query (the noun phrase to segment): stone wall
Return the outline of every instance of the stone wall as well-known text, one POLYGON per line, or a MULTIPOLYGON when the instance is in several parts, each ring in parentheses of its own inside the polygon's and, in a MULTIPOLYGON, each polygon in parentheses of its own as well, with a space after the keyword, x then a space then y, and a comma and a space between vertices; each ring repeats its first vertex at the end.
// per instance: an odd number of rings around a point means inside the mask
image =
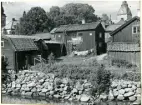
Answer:
MULTIPOLYGON (((92 87, 91 83, 86 80, 78 81, 74 83, 74 82, 67 78, 60 79, 55 77, 54 74, 50 74, 46 75, 44 73, 32 71, 22 71, 17 74, 17 79, 5 85, 6 84, 3 84, 2 89, 2 93, 14 95, 30 96, 35 97, 43 97, 52 98, 63 99, 72 101, 73 100, 88 102, 92 102, 94 98, 91 96, 90 91, 92 87)), ((110 90, 108 95, 104 94, 101 94, 100 97, 101 100, 108 100, 106 99, 113 100, 127 100, 139 103, 140 99, 140 92, 141 86, 139 82, 126 81, 120 80, 121 81, 115 80, 114 80, 111 85, 110 90)))

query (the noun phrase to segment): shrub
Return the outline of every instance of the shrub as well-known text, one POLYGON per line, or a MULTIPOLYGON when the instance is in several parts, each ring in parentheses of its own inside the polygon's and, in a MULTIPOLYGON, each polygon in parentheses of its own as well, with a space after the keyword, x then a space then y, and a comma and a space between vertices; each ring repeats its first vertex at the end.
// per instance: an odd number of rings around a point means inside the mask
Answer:
POLYGON ((109 71, 105 70, 104 71, 104 66, 103 65, 98 69, 96 77, 97 81, 96 79, 97 89, 97 93, 100 94, 104 92, 106 92, 106 94, 109 90, 109 88, 111 84, 111 79, 110 81, 111 77, 111 73, 109 71))
POLYGON ((138 72, 127 72, 122 75, 122 79, 126 80, 135 81, 136 81, 136 82, 141 80, 141 74, 138 72))
POLYGON ((134 67, 132 68, 138 67, 136 65, 132 64, 129 62, 125 60, 115 59, 112 60, 112 65, 116 65, 118 67, 122 67, 131 68, 134 67))
POLYGON ((55 57, 53 53, 51 51, 51 53, 48 58, 48 63, 51 65, 55 63, 55 57))
POLYGON ((1 66, 2 64, 2 83, 6 83, 10 82, 11 78, 8 72, 7 65, 8 67, 8 59, 3 57, 1 57, 2 61, 1 59, 2 62, 1 66))

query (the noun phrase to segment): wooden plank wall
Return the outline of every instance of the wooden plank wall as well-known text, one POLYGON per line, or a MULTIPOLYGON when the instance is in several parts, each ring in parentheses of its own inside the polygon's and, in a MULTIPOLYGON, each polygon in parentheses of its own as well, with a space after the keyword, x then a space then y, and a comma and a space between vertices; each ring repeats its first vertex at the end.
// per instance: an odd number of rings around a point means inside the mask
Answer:
POLYGON ((125 60, 133 64, 136 64, 138 67, 140 64, 140 52, 117 52, 109 51, 108 54, 111 59, 112 61, 112 59, 125 60))

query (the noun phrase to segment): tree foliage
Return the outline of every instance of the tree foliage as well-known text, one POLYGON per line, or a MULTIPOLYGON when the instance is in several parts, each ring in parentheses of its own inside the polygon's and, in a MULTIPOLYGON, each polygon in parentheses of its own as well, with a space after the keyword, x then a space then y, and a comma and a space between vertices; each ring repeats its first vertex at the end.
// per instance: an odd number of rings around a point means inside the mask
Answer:
POLYGON ((67 4, 60 8, 56 6, 50 8, 49 16, 52 21, 53 19, 54 26, 64 25, 71 24, 81 23, 82 19, 86 19, 84 20, 88 23, 97 21, 99 19, 94 13, 95 11, 93 7, 87 4, 75 3, 77 4, 73 3, 68 3, 70 4, 67 4))
POLYGON ((45 32, 43 31, 48 30, 49 32, 48 25, 48 18, 45 11, 40 7, 32 7, 27 13, 24 11, 23 15, 20 19, 20 23, 17 25, 17 29, 20 34, 24 34, 26 35, 33 34, 41 32, 45 32))
POLYGON ((83 19, 88 23, 97 21, 99 19, 94 13, 95 11, 93 7, 87 4, 75 3, 70 3, 63 6, 64 7, 53 6, 51 7, 49 12, 46 13, 43 8, 39 7, 32 7, 27 13, 24 11, 23 15, 20 19, 20 23, 18 25, 17 23, 16 32, 14 33, 18 34, 22 34, 27 35, 34 34, 47 31, 49 32, 50 31, 55 27, 62 25, 72 24, 76 24, 81 23, 82 19, 83 19))

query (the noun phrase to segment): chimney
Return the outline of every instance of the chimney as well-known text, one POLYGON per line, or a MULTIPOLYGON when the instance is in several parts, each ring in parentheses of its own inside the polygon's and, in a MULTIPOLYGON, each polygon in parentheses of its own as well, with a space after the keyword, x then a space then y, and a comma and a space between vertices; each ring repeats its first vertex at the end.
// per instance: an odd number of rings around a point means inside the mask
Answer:
POLYGON ((82 24, 85 24, 85 19, 82 19, 82 24))

